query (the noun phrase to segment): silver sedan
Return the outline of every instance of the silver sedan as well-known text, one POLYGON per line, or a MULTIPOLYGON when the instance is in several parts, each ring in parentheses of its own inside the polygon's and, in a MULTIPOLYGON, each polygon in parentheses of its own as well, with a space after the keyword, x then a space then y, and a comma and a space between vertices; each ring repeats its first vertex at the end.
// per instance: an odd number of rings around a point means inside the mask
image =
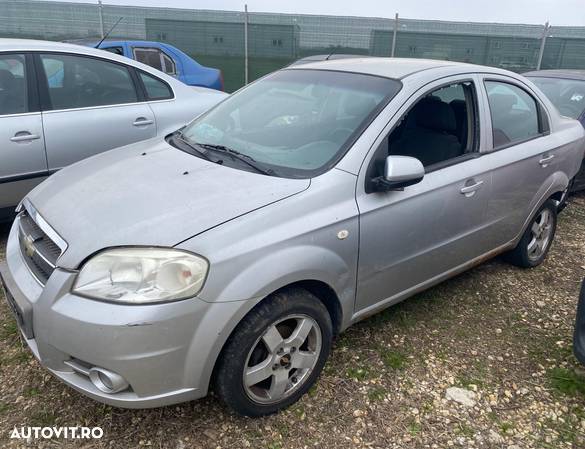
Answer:
POLYGON ((235 411, 252 417, 272 413, 297 401, 315 382, 329 354, 333 337, 358 321, 503 252, 517 266, 535 267, 544 261, 555 234, 557 208, 583 157, 584 128, 576 121, 561 117, 546 97, 527 78, 502 70, 450 62, 369 58, 318 62, 286 68, 246 87, 174 134, 106 153, 60 171, 29 194, 21 206, 7 243, 7 264, 0 266, 9 302, 28 345, 43 365, 61 380, 92 399, 123 407, 154 407, 203 397, 212 388, 235 411))
POLYGON ((141 63, 104 51, 76 45, 30 40, 0 39, 0 221, 13 217, 15 206, 30 190, 59 169, 85 158, 120 146, 168 134, 225 98, 226 94, 210 89, 189 87, 174 78, 141 63))

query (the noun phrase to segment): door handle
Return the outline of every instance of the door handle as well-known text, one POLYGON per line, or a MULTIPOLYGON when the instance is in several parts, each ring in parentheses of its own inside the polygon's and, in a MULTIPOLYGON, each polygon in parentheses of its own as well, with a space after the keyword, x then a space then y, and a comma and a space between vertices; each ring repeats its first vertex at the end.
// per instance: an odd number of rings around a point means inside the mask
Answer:
POLYGON ((478 181, 473 184, 464 186, 464 187, 460 189, 460 193, 466 196, 466 197, 470 197, 474 195, 477 190, 484 184, 484 181, 478 181))
POLYGON ((15 142, 25 142, 40 139, 40 135, 32 134, 28 132, 24 133, 25 132, 20 132, 15 134, 11 139, 10 137, 10 141, 15 142))
POLYGON ((143 126, 150 125, 154 123, 154 121, 146 118, 144 117, 139 117, 133 122, 133 126, 143 126))
POLYGON ((544 168, 553 160, 555 156, 553 155, 548 155, 550 156, 543 157, 543 158, 539 160, 539 164, 544 168))

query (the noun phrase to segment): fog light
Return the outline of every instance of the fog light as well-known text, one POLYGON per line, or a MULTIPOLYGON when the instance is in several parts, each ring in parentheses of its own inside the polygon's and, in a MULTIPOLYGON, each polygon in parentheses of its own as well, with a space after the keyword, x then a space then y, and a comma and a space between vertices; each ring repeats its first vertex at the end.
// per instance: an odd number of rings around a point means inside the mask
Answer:
POLYGON ((112 394, 122 391, 129 387, 128 382, 120 375, 106 369, 94 367, 89 370, 89 377, 92 383, 101 391, 105 393, 112 394))

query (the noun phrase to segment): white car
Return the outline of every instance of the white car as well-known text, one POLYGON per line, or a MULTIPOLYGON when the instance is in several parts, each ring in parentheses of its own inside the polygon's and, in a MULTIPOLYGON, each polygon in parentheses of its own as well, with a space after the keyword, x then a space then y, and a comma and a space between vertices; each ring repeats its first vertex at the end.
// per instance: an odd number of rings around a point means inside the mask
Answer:
POLYGON ((70 44, 29 40, 0 39, 0 220, 11 217, 17 204, 31 189, 57 170, 85 158, 111 149, 173 132, 224 98, 226 94, 215 90, 188 86, 172 77, 141 63, 101 50, 70 44))

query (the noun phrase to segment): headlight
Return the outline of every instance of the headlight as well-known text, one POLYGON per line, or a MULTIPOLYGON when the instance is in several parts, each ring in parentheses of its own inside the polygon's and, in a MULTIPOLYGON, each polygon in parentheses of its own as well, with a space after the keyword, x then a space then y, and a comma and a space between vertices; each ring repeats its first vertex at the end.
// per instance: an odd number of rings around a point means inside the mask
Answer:
POLYGON ((208 263, 204 258, 180 250, 156 248, 118 248, 103 251, 92 258, 82 267, 73 288, 73 292, 88 297, 101 300, 135 304, 152 303, 184 299, 194 296, 201 290, 208 271, 208 263))

